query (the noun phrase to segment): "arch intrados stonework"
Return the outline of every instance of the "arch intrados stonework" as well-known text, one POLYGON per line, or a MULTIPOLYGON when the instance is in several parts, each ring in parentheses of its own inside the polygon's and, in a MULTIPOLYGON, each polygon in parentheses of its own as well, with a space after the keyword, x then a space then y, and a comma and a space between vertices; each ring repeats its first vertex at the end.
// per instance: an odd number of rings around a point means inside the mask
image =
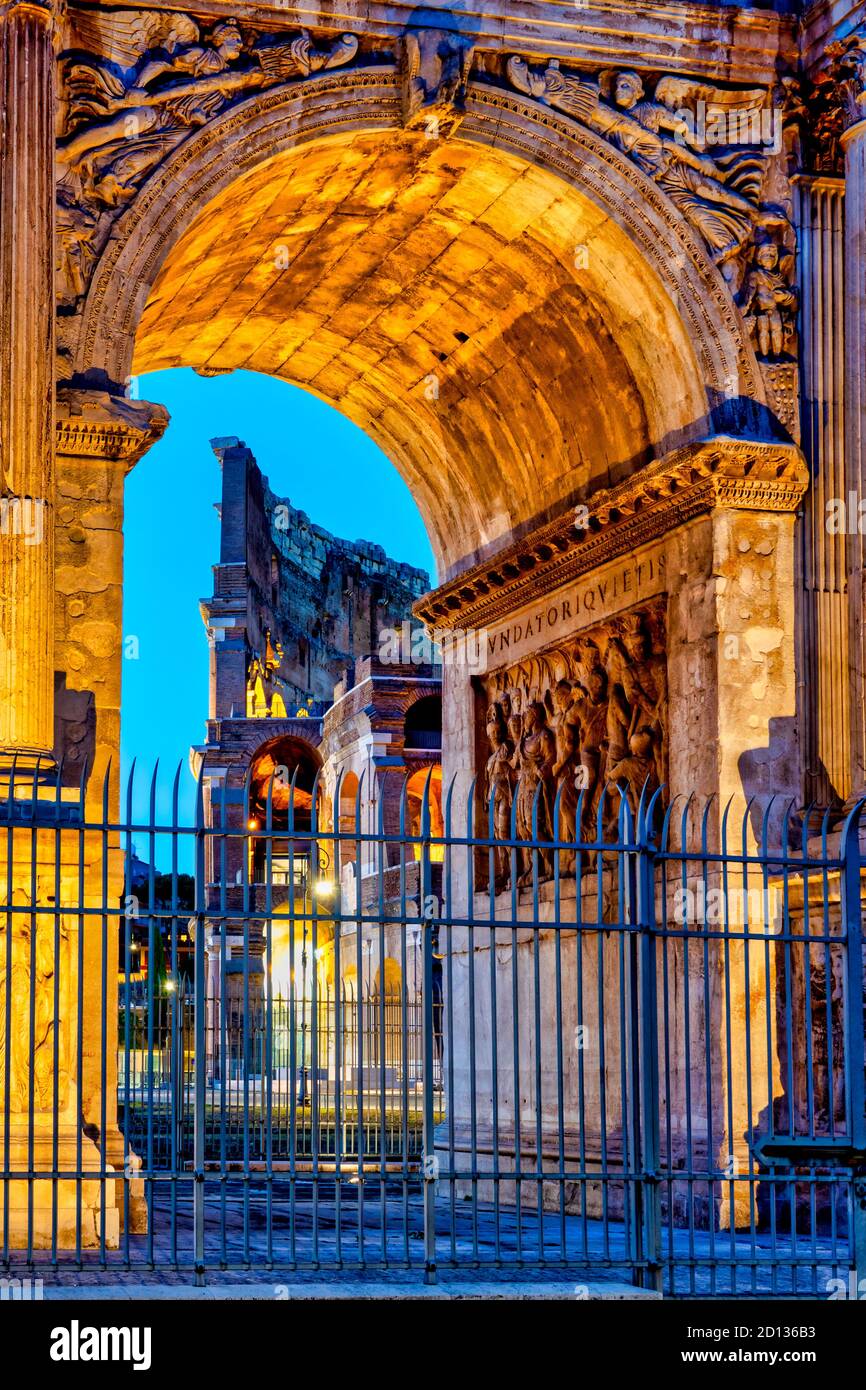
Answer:
MULTIPOLYGON (((93 274, 74 355, 73 376, 101 370, 118 385, 130 375, 135 331, 148 294, 161 265, 189 225, 219 192, 256 165, 308 142, 351 131, 401 128, 397 69, 383 66, 328 74, 261 94, 230 109, 180 146, 151 177, 116 226, 93 274)), ((659 189, 613 148, 579 124, 504 89, 471 82, 465 118, 455 139, 492 145, 551 172, 594 202, 632 241, 682 311, 706 389, 764 401, 765 393, 754 357, 728 291, 696 237, 659 189)))
MULTIPOLYGON (((510 399, 477 402, 476 415, 487 414, 479 434, 447 437, 440 420, 403 396, 393 409, 354 413, 340 400, 330 400, 372 436, 403 474, 427 522, 442 578, 495 549, 507 533, 541 521, 584 492, 583 481, 567 473, 582 463, 579 433, 586 434, 587 452, 601 457, 595 486, 612 482, 655 456, 712 431, 713 412, 724 402, 745 398, 765 404, 763 380, 729 290, 696 235, 661 191, 609 143, 562 114, 505 88, 477 82, 469 85, 466 114, 452 139, 434 143, 454 153, 483 149, 493 158, 534 170, 575 195, 575 206, 591 227, 598 262, 577 274, 572 263, 559 275, 575 295, 587 286, 616 351, 596 350, 593 379, 610 378, 612 388, 592 429, 555 416, 563 404, 540 402, 536 433, 557 435, 543 477, 524 433, 514 430, 510 399), (482 454, 497 461, 498 476, 481 484, 469 477, 465 463, 482 454), (627 441, 625 422, 644 416, 627 441), (613 411, 619 379, 622 408, 613 411), (605 255, 620 273, 604 271, 605 255), (453 514, 464 519, 455 535, 453 514)), ((133 357, 149 295, 185 236, 234 184, 301 150, 374 135, 384 140, 425 140, 424 132, 403 132, 398 68, 382 65, 329 73, 267 91, 233 107, 182 143, 152 175, 117 222, 93 274, 70 364, 74 379, 121 384, 138 368, 133 357)), ((568 323, 568 308, 545 301, 544 333, 557 337, 561 321, 566 356, 588 341, 585 331, 568 323)), ((562 245, 557 252, 563 264, 576 247, 562 245)), ((331 398, 303 379, 297 384, 331 398)))

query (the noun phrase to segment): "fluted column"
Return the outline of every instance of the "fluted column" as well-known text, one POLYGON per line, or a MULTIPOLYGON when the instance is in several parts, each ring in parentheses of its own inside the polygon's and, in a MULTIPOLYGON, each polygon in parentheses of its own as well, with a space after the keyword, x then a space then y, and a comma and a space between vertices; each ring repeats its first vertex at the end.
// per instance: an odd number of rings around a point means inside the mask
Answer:
POLYGON ((866 536, 860 534, 859 521, 866 495, 866 26, 860 27, 834 48, 834 74, 846 128, 841 139, 845 154, 844 307, 844 427, 846 495, 844 499, 847 535, 851 753, 851 798, 860 797, 866 790, 866 536))
POLYGON ((850 793, 851 747, 849 704, 848 613, 846 534, 827 523, 833 500, 846 497, 843 400, 844 392, 844 351, 842 329, 844 298, 844 182, 841 177, 805 174, 798 177, 795 198, 801 319, 802 446, 810 469, 810 487, 803 500, 803 513, 798 525, 798 602, 800 606, 798 670, 802 752, 805 773, 804 802, 827 805, 834 800, 844 801, 850 793))
POLYGON ((0 94, 4 123, 0 152, 0 489, 0 763, 11 755, 50 755, 53 743, 53 565, 54 192, 55 56, 53 47, 54 7, 50 0, 11 0, 0 6, 0 94))

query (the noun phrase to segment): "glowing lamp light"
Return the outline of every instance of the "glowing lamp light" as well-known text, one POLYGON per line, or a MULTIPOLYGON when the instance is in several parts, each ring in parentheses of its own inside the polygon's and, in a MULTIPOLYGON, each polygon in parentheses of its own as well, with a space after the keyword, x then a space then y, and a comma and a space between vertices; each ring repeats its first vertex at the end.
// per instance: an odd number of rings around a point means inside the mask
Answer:
POLYGON ((315 885, 315 890, 316 896, 326 898, 332 896, 335 891, 336 885, 334 881, 329 879, 318 879, 315 885))
POLYGON ((248 822, 248 829, 252 831, 259 829, 259 821, 255 818, 251 818, 248 822))
POLYGON ((168 978, 170 979, 166 979, 165 988, 167 993, 174 993, 177 987, 175 980, 168 978))

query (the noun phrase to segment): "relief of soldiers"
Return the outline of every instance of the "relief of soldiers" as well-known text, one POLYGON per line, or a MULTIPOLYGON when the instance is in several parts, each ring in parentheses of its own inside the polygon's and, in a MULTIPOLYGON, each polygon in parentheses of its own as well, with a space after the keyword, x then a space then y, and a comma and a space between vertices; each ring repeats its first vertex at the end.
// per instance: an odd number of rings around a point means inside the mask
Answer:
MULTIPOLYGON (((496 839, 504 841, 510 839, 513 797, 514 771, 512 765, 514 746, 509 738, 501 703, 494 703, 489 707, 486 727, 488 739, 492 750, 486 764, 485 785, 485 807, 488 818, 485 828, 486 834, 490 824, 490 813, 492 808, 493 833, 496 839)), ((495 891, 501 891, 510 886, 510 851, 504 847, 494 851, 494 877, 495 891)))
POLYGON ((582 816, 582 839, 595 840, 597 828, 597 810, 601 789, 604 785, 608 740, 609 701, 608 694, 608 676, 604 666, 598 665, 592 669, 586 679, 587 693, 578 703, 576 708, 580 726, 579 753, 582 789, 584 793, 582 816))
POLYGON ((508 730, 508 735, 515 748, 518 744, 522 733, 522 715, 521 711, 522 699, 521 691, 516 688, 505 693, 502 703, 508 730))
MULTIPOLYGON (((511 764, 518 774, 516 809, 517 836, 522 840, 553 840, 552 814, 553 806, 552 783, 552 768, 556 759, 556 747, 553 734, 547 723, 547 712, 543 703, 537 700, 529 703, 523 713, 522 730, 511 764)), ((533 879, 532 851, 521 851, 523 871, 519 880, 519 886, 530 886, 533 879)), ((552 850, 539 850, 539 880, 544 881, 552 877, 552 850)))
POLYGON ((642 726, 629 735, 629 755, 609 765, 608 774, 610 782, 623 788, 627 795, 632 813, 636 821, 641 794, 644 788, 649 796, 659 787, 654 740, 651 732, 647 726, 642 726))
MULTIPOLYGON (((556 758, 551 770, 556 784, 556 793, 559 803, 559 838, 567 843, 576 840, 576 823, 581 777, 580 748, 580 719, 571 682, 563 678, 558 681, 553 693, 555 713, 554 731, 556 750, 556 758)), ((575 870, 575 850, 565 849, 560 852, 560 869, 563 874, 572 875, 575 870)))
MULTIPOLYGON (((667 710, 666 658, 653 647, 646 613, 630 613, 579 639, 556 658, 541 656, 530 666, 513 668, 507 686, 487 709, 486 730, 489 751, 486 764, 485 808, 493 806, 495 838, 510 838, 512 806, 515 811, 516 833, 519 840, 561 840, 560 870, 567 877, 576 873, 576 852, 567 846, 598 839, 598 816, 603 794, 602 835, 605 840, 617 839, 621 801, 616 789, 626 796, 635 815, 645 786, 650 795, 663 783, 667 710), (540 673, 544 697, 526 702, 524 691, 537 688, 540 673), (567 674, 555 679, 555 667, 565 656, 567 674), (558 799, 559 811, 555 828, 553 814, 558 799), (535 829, 532 820, 538 792, 535 829)), ((521 852, 521 887, 532 883, 532 856, 529 850, 521 852)), ((552 852, 539 850, 541 879, 552 877, 552 852)), ((497 886, 507 882, 506 854, 495 860, 497 886)))
POLYGON ((665 657, 651 653, 649 641, 639 617, 632 616, 623 622, 623 642, 627 658, 623 666, 623 693, 632 713, 628 731, 628 740, 641 727, 646 728, 652 738, 657 784, 663 780, 662 771, 663 723, 667 705, 667 679, 665 657))

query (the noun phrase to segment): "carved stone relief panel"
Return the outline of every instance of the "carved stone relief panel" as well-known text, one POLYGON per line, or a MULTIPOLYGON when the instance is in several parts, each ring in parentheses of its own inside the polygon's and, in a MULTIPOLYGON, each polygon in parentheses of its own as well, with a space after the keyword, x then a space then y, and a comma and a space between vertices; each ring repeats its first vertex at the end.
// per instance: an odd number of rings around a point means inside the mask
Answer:
POLYGON ((506 65, 511 84, 537 101, 560 110, 609 141, 661 189, 680 214, 700 236, 738 304, 759 360, 795 360, 797 298, 793 287, 795 235, 791 221, 784 116, 768 88, 740 89, 719 87, 676 75, 644 76, 634 71, 609 70, 594 76, 563 70, 555 59, 542 70, 513 55, 506 65))
MULTIPOLYGON (((635 813, 644 786, 651 792, 666 782, 668 714, 665 599, 660 598, 601 623, 479 681, 478 691, 484 726, 479 731, 479 780, 485 830, 492 818, 495 839, 508 840, 514 823, 518 840, 596 840, 600 807, 604 832, 615 836, 620 800, 613 788, 622 790, 635 813), (601 804, 605 786, 612 789, 601 804), (558 798, 558 826, 554 826, 558 798)), ((511 854, 505 848, 496 855, 497 888, 509 887, 511 854)), ((532 857, 528 851, 520 853, 520 884, 532 883, 532 857)), ((575 874, 575 852, 560 853, 560 874, 575 874)), ((552 876, 552 854, 540 851, 538 868, 541 878, 552 876)))
POLYGON ((404 34, 401 57, 401 94, 404 125, 408 128, 422 127, 429 138, 446 138, 452 134, 463 118, 466 93, 474 52, 474 44, 455 32, 441 29, 410 29, 404 34))
POLYGON ((183 13, 102 9, 71 12, 66 46, 59 55, 57 264, 59 305, 71 308, 82 298, 112 222, 135 196, 148 175, 184 140, 231 105, 253 93, 306 78, 322 70, 344 66, 355 57, 359 39, 350 33, 320 45, 306 31, 259 35, 233 21, 204 24, 183 13))

